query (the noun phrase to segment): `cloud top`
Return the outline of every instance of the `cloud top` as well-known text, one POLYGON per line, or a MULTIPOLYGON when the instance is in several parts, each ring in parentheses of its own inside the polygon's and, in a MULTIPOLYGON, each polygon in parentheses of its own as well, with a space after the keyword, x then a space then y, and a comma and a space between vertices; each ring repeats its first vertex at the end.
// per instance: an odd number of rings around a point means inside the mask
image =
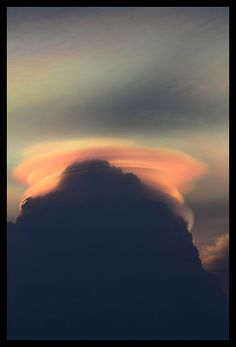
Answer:
POLYGON ((113 140, 95 139, 91 139, 86 141, 64 141, 40 145, 30 152, 25 160, 15 168, 14 173, 15 178, 29 186, 23 197, 35 196, 45 194, 56 187, 60 178, 60 174, 67 166, 76 161, 87 160, 95 158, 102 160, 107 160, 113 165, 120 167, 125 172, 132 172, 139 176, 141 180, 148 184, 165 192, 180 202, 184 201, 183 194, 189 192, 192 188, 194 181, 203 175, 206 171, 206 165, 193 157, 182 152, 164 148, 158 148, 142 147, 121 141, 117 142, 113 140))

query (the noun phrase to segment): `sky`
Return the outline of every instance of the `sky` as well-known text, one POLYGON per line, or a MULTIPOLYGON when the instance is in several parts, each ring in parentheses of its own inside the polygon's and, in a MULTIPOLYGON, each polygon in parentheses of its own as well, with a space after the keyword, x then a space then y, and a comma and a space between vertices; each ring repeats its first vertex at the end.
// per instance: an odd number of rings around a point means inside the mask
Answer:
POLYGON ((229 9, 224 7, 154 8, 92 7, 88 8, 58 7, 23 8, 9 7, 7 23, 7 81, 8 209, 8 220, 13 221, 19 213, 19 207, 23 198, 33 194, 38 194, 55 186, 59 173, 73 160, 80 158, 102 157, 128 171, 132 171, 150 184, 162 185, 164 190, 191 208, 194 216, 192 232, 196 244, 200 249, 218 250, 223 240, 227 240, 228 230, 229 106, 229 9))

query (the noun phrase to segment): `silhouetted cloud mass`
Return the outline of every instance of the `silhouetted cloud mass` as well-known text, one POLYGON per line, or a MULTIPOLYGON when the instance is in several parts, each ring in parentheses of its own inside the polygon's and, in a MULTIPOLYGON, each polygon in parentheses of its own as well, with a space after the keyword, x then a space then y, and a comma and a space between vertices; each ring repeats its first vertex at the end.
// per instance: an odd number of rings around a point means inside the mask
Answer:
POLYGON ((28 199, 22 203, 22 211, 15 224, 8 223, 8 339, 171 339, 228 339, 228 309, 223 291, 215 278, 202 268, 197 248, 193 244, 192 235, 187 229, 187 224, 182 217, 175 215, 161 194, 150 192, 134 174, 124 174, 119 168, 111 167, 108 162, 95 160, 70 165, 62 174, 60 182, 55 190, 44 196, 28 199))

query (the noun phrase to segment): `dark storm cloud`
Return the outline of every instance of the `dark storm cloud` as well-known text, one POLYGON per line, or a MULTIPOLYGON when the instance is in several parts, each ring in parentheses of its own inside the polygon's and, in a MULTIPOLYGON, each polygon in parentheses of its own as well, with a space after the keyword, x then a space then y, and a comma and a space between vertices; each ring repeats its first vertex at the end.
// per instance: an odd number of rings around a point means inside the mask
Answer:
POLYGON ((73 165, 65 170, 56 190, 44 196, 28 199, 22 205, 22 212, 15 224, 8 223, 8 339, 226 339, 228 335, 228 314, 224 295, 217 281, 201 267, 197 249, 193 244, 191 235, 187 230, 186 222, 181 218, 174 215, 168 206, 159 197, 159 193, 151 194, 135 175, 127 174, 103 161, 90 161, 73 165))

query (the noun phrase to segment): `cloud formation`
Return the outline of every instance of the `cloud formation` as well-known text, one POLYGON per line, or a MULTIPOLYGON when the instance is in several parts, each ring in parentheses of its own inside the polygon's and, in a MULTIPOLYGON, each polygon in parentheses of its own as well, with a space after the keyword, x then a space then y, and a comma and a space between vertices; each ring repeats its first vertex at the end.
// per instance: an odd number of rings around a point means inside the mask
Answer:
POLYGON ((107 161, 93 160, 73 164, 65 169, 55 190, 43 196, 28 198, 22 205, 22 211, 15 224, 8 223, 8 339, 175 339, 228 339, 228 313, 225 297, 217 281, 202 268, 197 249, 193 244, 192 237, 183 218, 176 216, 168 205, 162 198, 163 193, 148 189, 133 173, 123 173, 121 169, 111 166, 107 161))
POLYGON ((216 275, 220 280, 228 296, 229 292, 229 235, 230 234, 226 233, 219 236, 216 240, 214 244, 210 246, 206 246, 202 251, 202 260, 204 268, 208 271, 216 275))
POLYGON ((126 172, 132 171, 136 174, 146 183, 166 193, 180 202, 184 202, 183 194, 192 190, 194 181, 203 175, 207 171, 206 165, 200 161, 182 152, 164 148, 150 148, 137 146, 132 142, 98 139, 90 139, 82 141, 68 141, 54 142, 34 147, 28 154, 28 158, 15 168, 14 175, 16 179, 30 186, 24 194, 24 198, 46 193, 55 188, 60 178, 61 172, 70 164, 74 161, 84 160, 94 158, 105 160, 109 160, 111 164, 119 166, 126 172))

